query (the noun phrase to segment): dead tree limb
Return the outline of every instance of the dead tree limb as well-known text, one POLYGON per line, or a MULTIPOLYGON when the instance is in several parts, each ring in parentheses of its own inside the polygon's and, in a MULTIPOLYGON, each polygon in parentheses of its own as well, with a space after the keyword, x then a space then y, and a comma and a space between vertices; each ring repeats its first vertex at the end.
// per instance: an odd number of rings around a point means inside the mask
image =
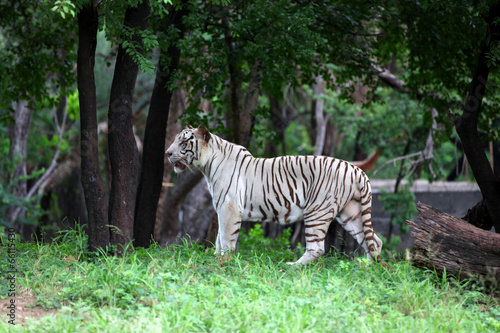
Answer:
POLYGON ((497 285, 500 280, 500 235, 480 229, 456 217, 450 215, 430 206, 419 202, 417 206, 419 212, 417 222, 405 221, 410 226, 412 236, 415 237, 415 244, 411 256, 413 265, 420 268, 434 269, 441 276, 446 268, 447 275, 451 273, 460 278, 472 278, 477 277, 487 282, 497 285))

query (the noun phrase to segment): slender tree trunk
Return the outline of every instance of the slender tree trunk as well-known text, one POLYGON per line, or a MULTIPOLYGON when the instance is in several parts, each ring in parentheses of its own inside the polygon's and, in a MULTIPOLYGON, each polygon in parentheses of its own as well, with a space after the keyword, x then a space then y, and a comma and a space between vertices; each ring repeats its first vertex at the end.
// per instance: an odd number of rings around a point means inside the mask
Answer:
POLYGON ((285 132, 286 128, 289 124, 291 115, 287 111, 288 109, 281 104, 277 97, 270 95, 268 95, 270 106, 270 117, 272 129, 277 135, 276 140, 281 143, 281 153, 279 150, 280 146, 273 145, 272 146, 270 142, 266 143, 266 156, 270 157, 274 157, 282 155, 286 155, 286 143, 285 132))
POLYGON ((478 132, 477 125, 490 68, 488 64, 488 56, 491 51, 491 45, 499 39, 500 31, 500 26, 494 22, 500 15, 500 2, 491 7, 487 20, 488 26, 487 34, 482 46, 481 52, 473 78, 470 86, 470 90, 465 104, 462 116, 455 121, 455 128, 462 142, 463 148, 480 189, 486 204, 491 220, 494 221, 495 230, 500 234, 500 183, 497 177, 492 170, 486 155, 478 132))
MULTIPOLYGON (((27 175, 27 147, 29 132, 33 111, 28 106, 28 101, 21 101, 13 103, 15 124, 9 124, 9 136, 10 142, 9 155, 9 159, 15 163, 15 167, 10 177, 11 180, 17 180, 17 182, 12 189, 12 193, 18 197, 22 198, 26 197, 27 191, 27 180, 19 179, 22 177, 27 175)), ((24 210, 19 211, 18 207, 12 206, 7 210, 7 219, 13 227, 19 215, 22 218, 25 214, 24 210)), ((16 227, 18 233, 22 233, 23 225, 19 223, 16 227)))
POLYGON ((323 94, 323 81, 321 76, 317 76, 314 83, 313 88, 314 93, 313 108, 312 112, 313 112, 316 125, 316 133, 315 144, 316 148, 313 155, 322 155, 324 148, 326 135, 326 131, 327 125, 329 121, 329 116, 324 114, 324 110, 323 108, 324 104, 324 100, 318 97, 323 94))
POLYGON ((335 139, 336 127, 331 123, 333 122, 329 120, 326 126, 325 131, 325 140, 322 155, 329 156, 334 156, 334 149, 335 139))
POLYGON ((96 91, 94 73, 96 42, 98 25, 97 10, 90 4, 82 8, 78 15, 79 35, 79 41, 77 65, 77 69, 80 111, 81 135, 81 166, 82 172, 81 179, 87 208, 88 222, 89 247, 92 252, 98 248, 104 248, 109 244, 108 209, 106 201, 106 193, 99 169, 96 105, 96 91))
POLYGON ((172 11, 167 20, 168 24, 165 24, 165 30, 172 26, 179 31, 177 39, 171 42, 167 52, 160 55, 159 64, 160 71, 157 73, 145 130, 142 165, 137 197, 134 227, 134 242, 136 246, 148 247, 154 235, 154 229, 156 217, 156 212, 161 191, 164 168, 166 130, 172 93, 170 86, 179 65, 180 51, 176 44, 183 36, 185 27, 182 21, 188 11, 184 5, 188 2, 183 0, 183 9, 172 11))
MULTIPOLYGON (((181 124, 177 121, 184 112, 186 108, 182 91, 178 90, 174 94, 171 101, 165 145, 167 147, 174 141, 175 137, 181 130, 181 124)), ((162 235, 163 229, 167 227, 168 220, 164 219, 167 214, 167 209, 171 208, 170 203, 166 201, 168 192, 171 187, 167 186, 163 186, 160 195, 156 215, 156 219, 154 231, 154 240, 163 245, 162 240, 162 235)), ((173 170, 173 166, 164 155, 164 172, 163 183, 170 183, 173 170)))
POLYGON ((250 141, 253 124, 253 119, 260 91, 262 79, 262 67, 260 62, 257 58, 253 64, 250 76, 250 81, 248 85, 244 100, 242 109, 239 115, 239 144, 248 147, 250 141))
MULTIPOLYGON (((112 179, 109 203, 109 223, 112 227, 110 240, 112 244, 123 244, 131 240, 133 236, 134 216, 137 186, 137 180, 139 165, 139 157, 133 130, 133 116, 132 107, 135 84, 138 72, 138 65, 126 51, 124 47, 120 45, 118 52, 111 90, 110 103, 108 114, 108 140, 112 179)), ((128 8, 125 15, 124 25, 130 28, 146 29, 147 21, 150 10, 147 1, 142 1, 136 8, 128 8)), ((135 43, 140 43, 140 36, 133 36, 135 43)))

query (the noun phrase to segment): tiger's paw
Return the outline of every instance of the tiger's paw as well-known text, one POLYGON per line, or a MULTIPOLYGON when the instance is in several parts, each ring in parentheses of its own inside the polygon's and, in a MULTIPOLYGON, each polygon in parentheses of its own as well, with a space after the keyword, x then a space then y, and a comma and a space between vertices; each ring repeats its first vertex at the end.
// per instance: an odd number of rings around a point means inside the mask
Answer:
POLYGON ((232 260, 232 254, 228 253, 226 253, 222 254, 216 255, 216 258, 220 266, 225 266, 227 263, 228 262, 232 260))
POLYGON ((219 250, 219 252, 216 251, 215 256, 217 260, 221 266, 224 266, 226 262, 233 260, 233 256, 235 255, 235 251, 228 248, 224 250, 219 250))

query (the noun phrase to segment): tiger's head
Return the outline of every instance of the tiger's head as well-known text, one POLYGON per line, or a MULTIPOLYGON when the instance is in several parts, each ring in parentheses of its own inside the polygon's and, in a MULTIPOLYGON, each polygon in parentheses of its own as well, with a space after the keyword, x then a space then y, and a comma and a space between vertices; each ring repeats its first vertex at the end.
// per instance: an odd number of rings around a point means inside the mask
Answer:
POLYGON ((210 133, 204 125, 201 125, 196 129, 188 125, 182 132, 177 135, 174 141, 166 151, 166 154, 169 161, 174 164, 174 170, 176 173, 180 173, 191 167, 198 168, 202 166, 201 156, 204 149, 206 149, 208 143, 211 137, 210 133))

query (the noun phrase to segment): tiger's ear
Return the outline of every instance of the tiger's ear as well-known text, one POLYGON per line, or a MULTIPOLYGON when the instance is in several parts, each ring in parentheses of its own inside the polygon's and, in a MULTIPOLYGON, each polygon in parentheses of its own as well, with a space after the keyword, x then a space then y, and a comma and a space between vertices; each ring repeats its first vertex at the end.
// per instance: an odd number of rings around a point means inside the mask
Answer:
POLYGON ((193 128, 190 124, 186 124, 186 128, 189 129, 193 129, 193 128))
POLYGON ((211 137, 211 135, 207 128, 202 124, 201 123, 197 129, 197 133, 204 141, 208 143, 211 137))

